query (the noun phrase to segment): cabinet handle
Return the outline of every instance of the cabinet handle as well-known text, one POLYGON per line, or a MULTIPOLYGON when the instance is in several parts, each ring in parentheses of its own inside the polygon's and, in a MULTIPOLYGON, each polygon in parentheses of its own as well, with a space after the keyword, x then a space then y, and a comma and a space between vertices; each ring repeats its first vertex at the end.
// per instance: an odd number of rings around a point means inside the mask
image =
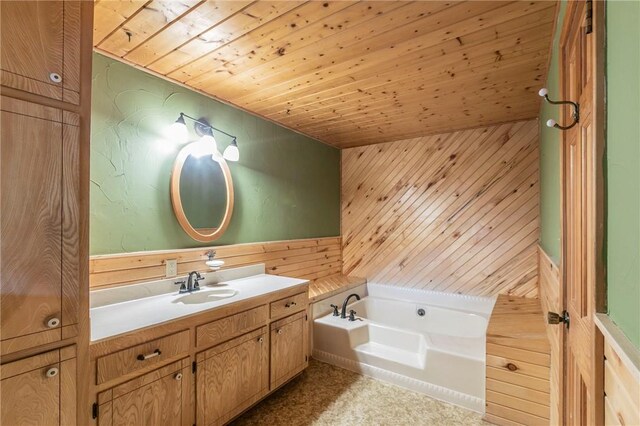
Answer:
POLYGON ((289 302, 286 304, 285 305, 286 308, 293 307, 291 306, 296 306, 296 302, 294 301, 290 301, 292 302, 289 302))
POLYGON ((283 333, 282 329, 277 329, 276 332, 278 335, 284 334, 283 333))
POLYGON ((256 340, 260 343, 263 343, 264 342, 264 338, 262 337, 260 337, 256 340))
POLYGON ((57 73, 53 72, 49 74, 49 76, 50 80, 55 83, 59 83, 62 82, 62 77, 57 73))
POLYGON ((60 324, 60 319, 55 317, 54 317, 47 320, 46 324, 48 328, 54 328, 59 326, 60 324))
POLYGON ((149 354, 140 354, 137 356, 137 360, 142 361, 161 355, 161 352, 158 348, 151 353, 149 354))
POLYGON ((56 367, 51 367, 45 372, 45 376, 48 378, 52 378, 58 375, 59 371, 60 370, 56 367))
POLYGON ((177 375, 176 373, 174 377, 175 379, 175 380, 179 381, 181 380, 183 376, 182 373, 177 373, 177 375))

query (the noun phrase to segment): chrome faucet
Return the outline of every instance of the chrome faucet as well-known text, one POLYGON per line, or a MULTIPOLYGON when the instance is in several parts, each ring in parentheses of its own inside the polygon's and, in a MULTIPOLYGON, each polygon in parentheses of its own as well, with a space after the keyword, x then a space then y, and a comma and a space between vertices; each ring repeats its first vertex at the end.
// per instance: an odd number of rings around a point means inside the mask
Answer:
POLYGON ((191 292, 200 290, 199 286, 198 281, 204 279, 199 272, 195 271, 193 271, 189 273, 187 283, 187 292, 191 292))
POLYGON ((360 300, 360 296, 358 294, 354 293, 347 296, 343 303, 340 317, 343 319, 347 318, 346 311, 347 306, 350 299, 350 298, 355 296, 356 300, 360 300))
POLYGON ((193 271, 189 273, 187 281, 183 280, 174 282, 175 285, 180 285, 179 294, 189 293, 200 290, 199 286, 198 281, 204 279, 198 271, 193 271))

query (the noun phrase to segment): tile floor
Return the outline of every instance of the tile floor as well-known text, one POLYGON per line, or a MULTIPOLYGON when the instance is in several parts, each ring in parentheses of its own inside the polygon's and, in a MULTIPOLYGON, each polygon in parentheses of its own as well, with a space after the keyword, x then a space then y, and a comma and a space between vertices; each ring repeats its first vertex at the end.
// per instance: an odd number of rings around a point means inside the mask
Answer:
POLYGON ((274 426, 283 425, 291 426, 306 425, 348 425, 353 426, 386 425, 446 425, 489 425, 481 419, 480 414, 432 399, 424 395, 414 392, 317 361, 312 360, 308 369, 301 375, 233 422, 233 426, 256 425, 274 426))

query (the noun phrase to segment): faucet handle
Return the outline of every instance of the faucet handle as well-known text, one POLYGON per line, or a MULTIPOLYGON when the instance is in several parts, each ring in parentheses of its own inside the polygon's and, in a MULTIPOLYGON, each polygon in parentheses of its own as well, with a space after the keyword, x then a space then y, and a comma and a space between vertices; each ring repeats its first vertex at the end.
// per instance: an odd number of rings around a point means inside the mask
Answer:
POLYGON ((339 316, 339 307, 337 305, 333 304, 331 304, 330 307, 333 308, 333 316, 339 316))
POLYGON ((186 283, 186 281, 184 280, 174 281, 174 285, 180 285, 179 293, 181 294, 187 292, 186 283))
POLYGON ((350 310, 348 320, 351 321, 361 320, 361 318, 356 318, 355 315, 357 312, 354 310, 350 310))

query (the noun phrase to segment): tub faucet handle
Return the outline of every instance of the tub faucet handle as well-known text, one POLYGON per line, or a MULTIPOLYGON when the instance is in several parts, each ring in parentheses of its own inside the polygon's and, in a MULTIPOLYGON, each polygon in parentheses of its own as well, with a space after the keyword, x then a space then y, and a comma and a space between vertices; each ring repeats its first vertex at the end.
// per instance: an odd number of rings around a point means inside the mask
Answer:
POLYGON ((330 307, 333 308, 333 316, 339 316, 339 307, 337 305, 333 304, 331 304, 330 307))
POLYGON ((354 310, 350 310, 349 313, 348 321, 355 321, 357 320, 362 321, 362 319, 360 318, 356 318, 355 315, 357 312, 354 310))

